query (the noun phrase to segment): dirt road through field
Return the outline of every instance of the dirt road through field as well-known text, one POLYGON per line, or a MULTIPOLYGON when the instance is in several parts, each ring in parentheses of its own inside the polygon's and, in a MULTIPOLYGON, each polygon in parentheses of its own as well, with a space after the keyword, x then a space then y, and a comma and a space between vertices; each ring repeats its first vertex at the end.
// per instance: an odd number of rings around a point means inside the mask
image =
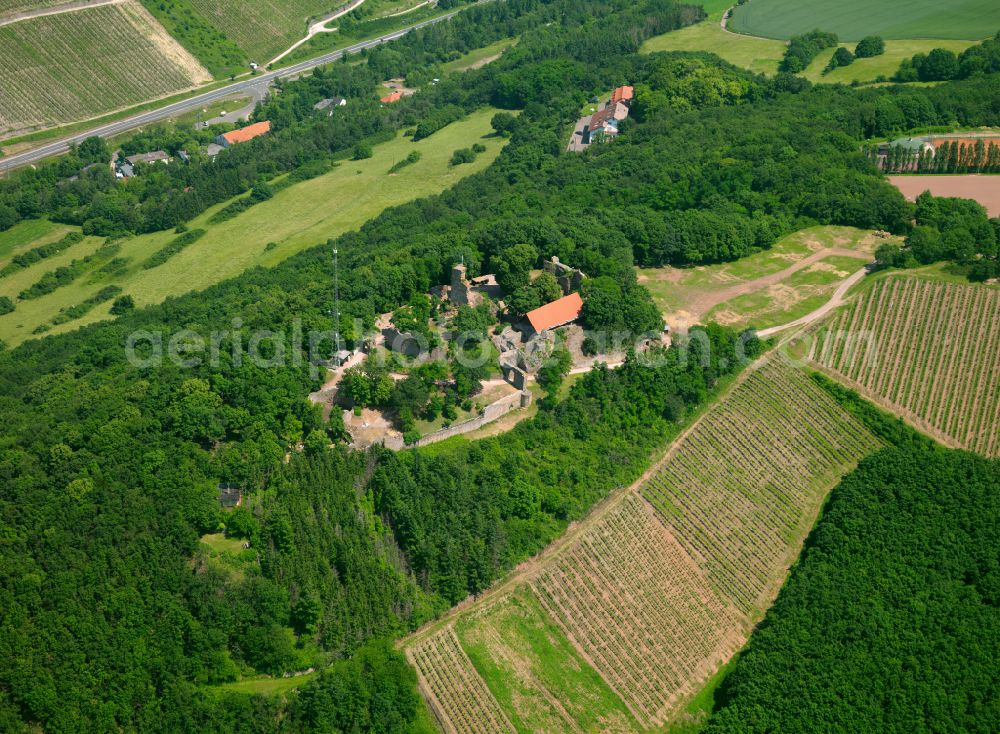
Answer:
POLYGON ((844 303, 846 294, 852 286, 858 282, 871 271, 872 265, 867 265, 844 280, 832 295, 827 303, 809 314, 786 324, 758 331, 758 336, 765 338, 794 327, 808 325, 826 316, 831 311, 844 303))
POLYGON ((0 17, 0 26, 6 25, 21 21, 39 17, 54 15, 88 9, 106 5, 121 4, 127 0, 74 0, 76 1, 53 6, 46 7, 34 10, 20 12, 6 17, 0 17))

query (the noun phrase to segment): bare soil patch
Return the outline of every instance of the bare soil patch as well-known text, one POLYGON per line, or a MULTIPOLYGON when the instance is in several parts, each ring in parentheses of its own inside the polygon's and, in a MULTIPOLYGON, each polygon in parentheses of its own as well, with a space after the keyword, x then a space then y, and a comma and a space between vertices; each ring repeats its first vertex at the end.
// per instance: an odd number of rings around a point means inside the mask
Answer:
POLYGON ((912 201, 925 191, 930 191, 934 196, 967 198, 975 200, 985 207, 991 217, 1000 216, 1000 176, 967 174, 963 175, 909 175, 889 176, 888 180, 901 191, 906 198, 912 201))

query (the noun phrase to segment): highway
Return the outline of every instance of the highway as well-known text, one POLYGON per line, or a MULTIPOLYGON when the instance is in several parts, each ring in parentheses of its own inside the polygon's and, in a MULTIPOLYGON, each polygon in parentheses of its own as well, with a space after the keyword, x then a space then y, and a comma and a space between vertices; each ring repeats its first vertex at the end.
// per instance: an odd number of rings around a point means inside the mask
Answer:
POLYGON ((422 21, 380 37, 355 44, 309 60, 276 70, 267 72, 152 110, 90 129, 43 145, 25 152, 0 158, 0 172, 37 162, 47 157, 66 152, 71 144, 78 143, 92 136, 109 137, 199 108, 233 94, 251 93, 254 87, 270 84, 273 80, 297 75, 319 66, 336 61, 346 54, 353 54, 367 48, 398 39, 410 31, 429 25, 446 21, 461 11, 455 10, 443 15, 422 21))

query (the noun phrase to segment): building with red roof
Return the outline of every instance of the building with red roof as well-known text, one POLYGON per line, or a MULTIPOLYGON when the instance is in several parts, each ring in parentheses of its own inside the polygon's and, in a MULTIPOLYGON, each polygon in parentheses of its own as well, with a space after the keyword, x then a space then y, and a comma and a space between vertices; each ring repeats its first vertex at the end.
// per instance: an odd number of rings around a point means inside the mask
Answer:
POLYGON ((633 86, 625 85, 626 86, 621 86, 613 90, 611 98, 611 103, 613 104, 619 102, 628 102, 632 100, 634 95, 634 90, 633 86))
POLYGON ((270 132, 271 128, 271 121, 264 121, 249 125, 245 127, 225 133, 216 137, 215 142, 223 147, 227 148, 235 144, 243 143, 270 132))
POLYGON ((537 333, 573 322, 580 317, 583 305, 582 297, 575 292, 527 313, 526 316, 532 328, 537 333))
POLYGON ((405 95, 400 91, 396 90, 380 98, 380 102, 384 104, 393 103, 399 101, 405 95))

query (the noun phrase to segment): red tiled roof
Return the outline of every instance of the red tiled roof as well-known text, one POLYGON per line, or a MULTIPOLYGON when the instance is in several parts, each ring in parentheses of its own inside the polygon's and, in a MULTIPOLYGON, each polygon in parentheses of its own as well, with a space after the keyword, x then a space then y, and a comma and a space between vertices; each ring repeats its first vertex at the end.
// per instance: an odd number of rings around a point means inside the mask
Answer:
POLYGON ((632 100, 634 93, 634 87, 626 85, 617 88, 613 90, 611 98, 612 103, 632 100))
POLYGON ((528 320, 534 330, 539 333, 547 329, 562 325, 576 320, 580 315, 583 305, 582 297, 577 293, 572 293, 564 297, 531 311, 526 314, 528 320))
POLYGON ((399 100, 403 97, 403 93, 397 90, 390 93, 380 98, 380 103, 391 103, 395 102, 399 100))
POLYGON ((263 121, 226 133, 222 136, 229 144, 233 144, 245 142, 269 132, 272 124, 268 121, 263 121))

